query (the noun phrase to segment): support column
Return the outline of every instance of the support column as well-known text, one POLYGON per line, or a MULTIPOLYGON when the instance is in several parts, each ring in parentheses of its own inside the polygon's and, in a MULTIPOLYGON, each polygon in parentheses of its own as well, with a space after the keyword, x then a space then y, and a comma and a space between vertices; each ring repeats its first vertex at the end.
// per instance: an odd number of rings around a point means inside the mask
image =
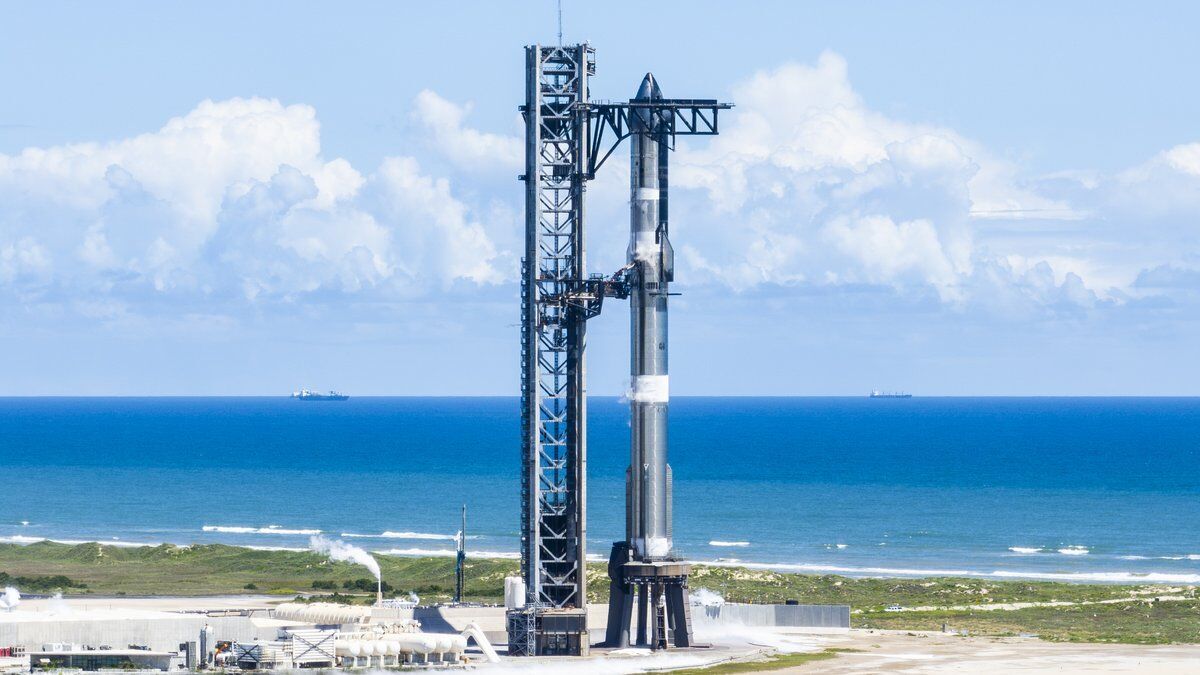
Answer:
POLYGON ((649 590, 647 585, 643 583, 636 586, 638 594, 638 615, 637 638, 637 646, 646 646, 649 644, 647 635, 648 619, 648 594, 649 590))

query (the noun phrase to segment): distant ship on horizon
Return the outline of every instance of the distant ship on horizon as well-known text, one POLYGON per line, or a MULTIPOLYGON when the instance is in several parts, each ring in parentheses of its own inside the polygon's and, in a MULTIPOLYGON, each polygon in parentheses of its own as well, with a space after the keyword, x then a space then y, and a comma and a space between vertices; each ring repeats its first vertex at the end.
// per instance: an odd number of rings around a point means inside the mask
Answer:
POLYGON ((304 401, 343 401, 348 400, 349 396, 332 390, 324 394, 306 389, 302 389, 292 393, 291 397, 304 401))
POLYGON ((887 392, 876 389, 869 394, 869 398, 912 398, 912 395, 908 393, 900 391, 892 392, 887 392))

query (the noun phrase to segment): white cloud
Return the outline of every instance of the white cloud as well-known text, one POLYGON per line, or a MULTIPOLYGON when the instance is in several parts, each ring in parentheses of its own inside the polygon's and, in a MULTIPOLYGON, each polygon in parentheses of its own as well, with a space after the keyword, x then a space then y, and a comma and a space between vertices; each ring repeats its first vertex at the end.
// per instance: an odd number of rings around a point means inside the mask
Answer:
POLYGON ((413 118, 429 134, 431 143, 459 168, 472 172, 493 171, 502 170, 507 173, 512 173, 524 166, 524 150, 522 141, 519 137, 482 132, 464 125, 464 121, 471 111, 471 105, 458 105, 427 89, 419 93, 414 101, 413 118))
POLYGON ((447 280, 462 279, 483 283, 494 283, 504 280, 505 274, 496 266, 497 252, 486 229, 480 222, 472 220, 465 206, 453 198, 448 181, 444 179, 434 179, 422 174, 416 160, 409 158, 391 158, 382 165, 376 177, 380 190, 384 211, 400 222, 405 222, 406 227, 396 228, 404 249, 421 251, 421 261, 413 259, 409 266, 413 272, 439 276, 447 280))
MULTIPOLYGON (((714 278, 741 290, 760 284, 816 284, 869 283, 920 293, 932 288, 943 301, 957 306, 1004 297, 1016 302, 1058 302, 1074 299, 1091 306, 1097 296, 1117 300, 1139 269, 1113 262, 1097 241, 1051 234, 1071 222, 1078 231, 1100 206, 1048 189, 1036 179, 1024 179, 1020 167, 949 128, 900 120, 871 109, 852 87, 844 58, 826 51, 813 65, 791 64, 758 73, 732 90, 737 107, 724 118, 720 136, 694 150, 685 144, 673 159, 673 185, 700 190, 708 202, 690 206, 696 195, 674 199, 673 223, 686 229, 686 239, 676 236, 682 263, 681 278, 714 278), (1028 289, 1047 287, 1040 277, 1033 283, 1030 268, 1056 276, 1054 297, 1028 289), (1088 291, 1063 294, 1064 285, 1088 291), (998 282, 1013 292, 998 293, 998 282)), ((1170 153, 1170 162, 1200 171, 1200 153, 1170 153)))
MULTIPOLYGON (((376 171, 365 175, 342 158, 323 158, 316 114, 312 107, 256 98, 205 102, 155 131, 116 141, 27 149, 16 155, 0 155, 0 281, 12 291, 53 286, 70 296, 181 293, 195 299, 239 295, 258 302, 316 291, 403 293, 430 283, 495 283, 506 279, 507 263, 474 210, 458 198, 447 181, 426 175, 413 157, 388 157, 376 171)), ((82 298, 82 306, 105 306, 82 298)))
MULTIPOLYGON (((1171 291, 1164 270, 1195 270, 1200 236, 1200 143, 1179 145, 1117 175, 1077 170, 1036 177, 952 129, 898 119, 872 109, 853 88, 845 59, 827 52, 813 64, 788 64, 756 74, 732 89, 737 107, 723 118, 722 135, 696 142, 682 140, 672 159, 672 239, 679 256, 680 282, 711 281, 741 291, 763 286, 870 284, 941 301, 952 307, 1011 305, 1088 308, 1171 291)), ((468 127, 471 108, 425 90, 413 100, 412 116, 425 140, 407 151, 366 170, 323 155, 316 110, 259 98, 207 101, 151 132, 126 139, 38 148, 0 157, 0 297, 71 297, 95 307, 136 307, 139 294, 291 302, 302 294, 330 292, 398 298, 432 289, 512 282, 521 244, 519 188, 499 188, 488 174, 515 173, 523 162, 520 138, 468 127), (446 167, 454 179, 436 175, 428 167, 446 167)), ((598 272, 623 263, 626 205, 623 155, 617 154, 590 187, 590 263, 598 272)))
POLYGON ((907 280, 934 285, 944 299, 961 299, 958 287, 959 273, 945 252, 935 227, 928 220, 916 220, 897 223, 887 216, 875 215, 852 221, 846 218, 838 218, 826 225, 823 232, 835 249, 849 256, 860 264, 867 281, 878 283, 902 283, 907 280))

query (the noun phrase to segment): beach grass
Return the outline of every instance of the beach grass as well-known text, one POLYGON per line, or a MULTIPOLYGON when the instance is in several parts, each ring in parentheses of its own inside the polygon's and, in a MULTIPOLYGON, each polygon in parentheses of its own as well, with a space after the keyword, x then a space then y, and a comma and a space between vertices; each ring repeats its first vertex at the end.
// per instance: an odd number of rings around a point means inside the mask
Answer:
MULTIPOLYGON (((734 602, 777 603, 794 600, 804 603, 850 605, 852 627, 909 630, 939 630, 944 626, 983 635, 1016 635, 1033 633, 1050 640, 1137 643, 1200 643, 1200 597, 1193 586, 1090 584, 954 578, 851 578, 832 575, 806 575, 733 567, 694 566, 692 588, 707 588, 734 602), (886 606, 902 605, 907 611, 887 612, 886 606), (1030 603, 1063 603, 1057 606, 1024 606, 1030 603)), ((36 592, 62 591, 66 596, 181 596, 267 594, 288 597, 307 595, 367 603, 374 600, 372 577, 364 568, 306 551, 260 550, 224 545, 121 547, 92 543, 72 545, 44 542, 25 545, 0 544, 0 572, 12 578, 38 579, 36 592)), ((405 557, 378 555, 378 562, 392 595, 418 594, 426 602, 448 600, 454 590, 454 559, 443 557, 405 557)), ((467 561, 464 600, 496 604, 503 599, 503 579, 518 572, 516 560, 472 559, 467 561)), ((589 600, 606 602, 608 582, 603 563, 589 566, 589 600)))
POLYGON ((858 616, 854 622, 855 627, 910 630, 939 630, 943 627, 973 635, 1006 636, 1028 635, 1051 641, 1140 644, 1200 643, 1200 599, 1166 601, 1140 600, 1126 602, 1069 606, 1033 607, 999 611, 940 610, 923 612, 891 613, 871 613, 858 616))

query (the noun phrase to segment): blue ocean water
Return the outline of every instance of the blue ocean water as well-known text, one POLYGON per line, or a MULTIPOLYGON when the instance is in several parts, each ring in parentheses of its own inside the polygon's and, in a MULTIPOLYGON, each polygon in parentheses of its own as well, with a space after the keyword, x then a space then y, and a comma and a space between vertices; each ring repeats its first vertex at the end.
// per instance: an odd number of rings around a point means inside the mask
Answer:
MULTIPOLYGON (((675 481, 676 546, 690 559, 761 564, 775 568, 866 575, 949 574, 1097 581, 1200 582, 1200 398, 681 398, 672 399, 670 445, 675 481)), ((119 543, 223 543, 305 548, 311 531, 348 539, 370 550, 403 554, 450 552, 462 502, 468 504, 471 552, 514 556, 517 549, 519 450, 518 401, 514 398, 354 398, 342 403, 309 403, 277 398, 0 398, 0 541, 95 540, 119 543)), ((628 452, 628 407, 616 399, 595 397, 589 406, 590 551, 602 557, 623 528, 623 478, 628 452)))

